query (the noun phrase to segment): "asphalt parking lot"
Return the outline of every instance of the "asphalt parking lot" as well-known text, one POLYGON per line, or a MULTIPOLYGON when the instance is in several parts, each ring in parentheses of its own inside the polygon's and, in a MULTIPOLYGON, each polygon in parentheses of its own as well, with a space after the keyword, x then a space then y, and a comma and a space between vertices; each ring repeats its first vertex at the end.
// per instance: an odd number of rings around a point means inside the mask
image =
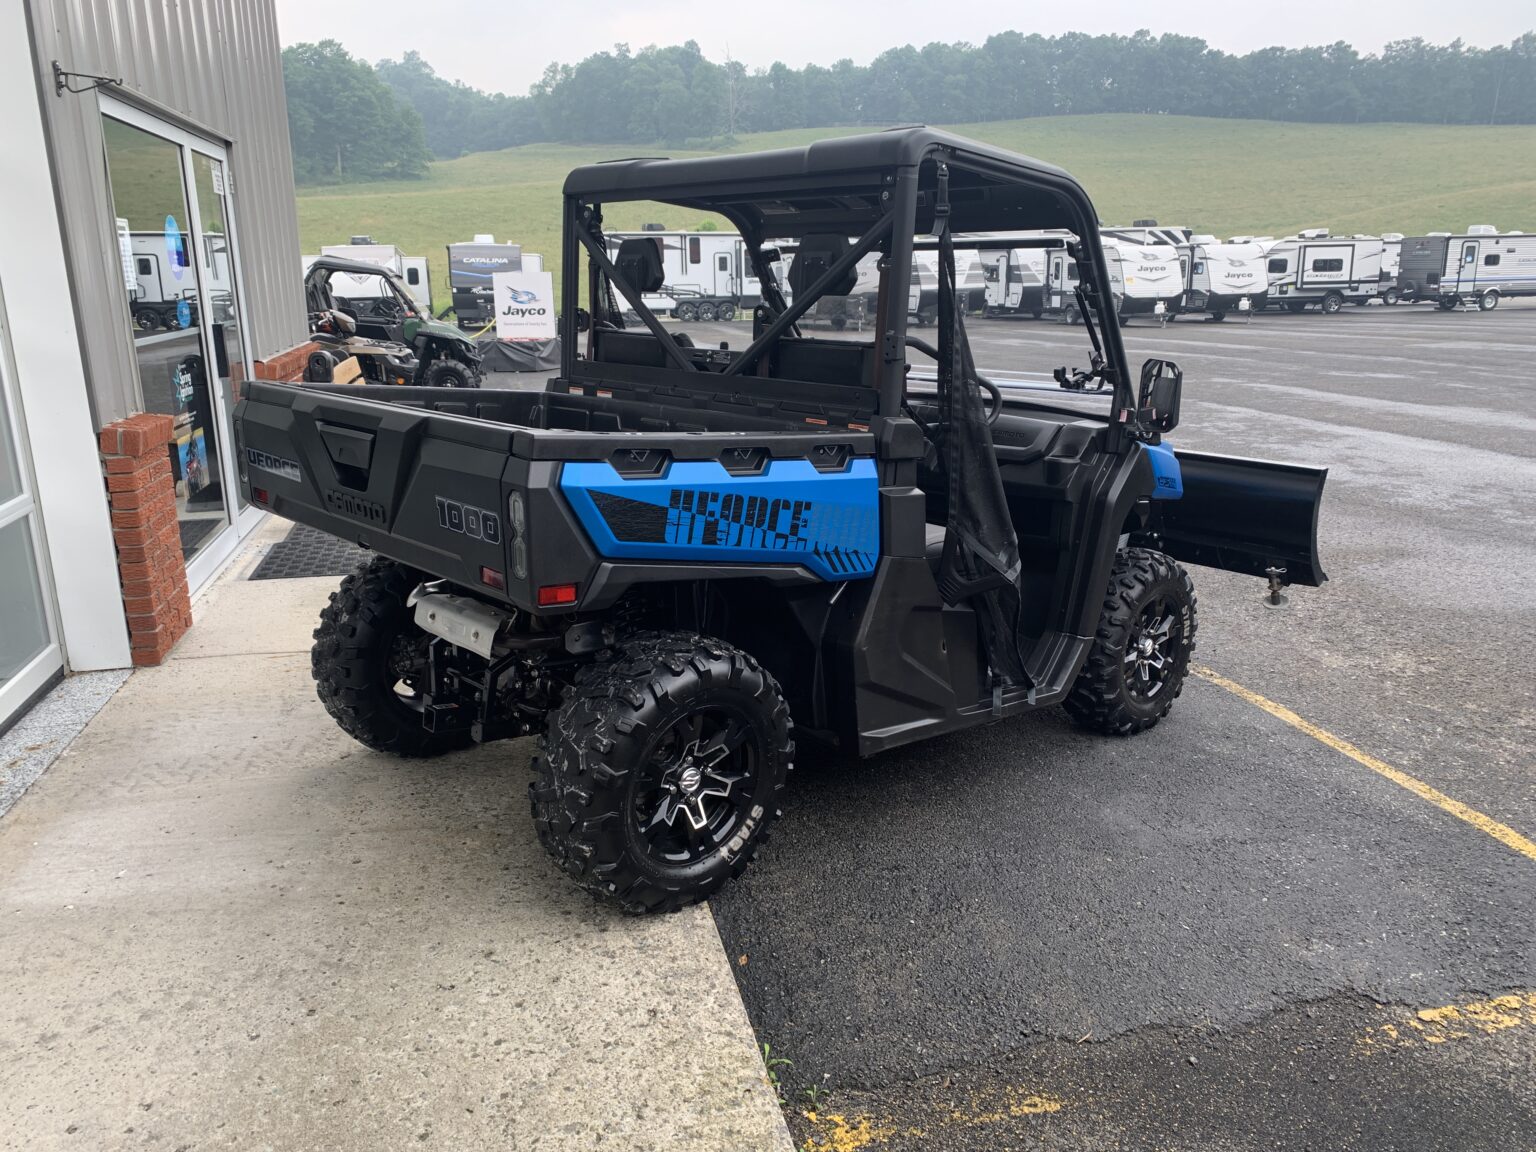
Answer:
MULTIPOLYGON (((797 1145, 837 1149, 1476 1149, 1536 1147, 1536 732, 1531 651, 1536 638, 1536 305, 1506 302, 1497 312, 1444 314, 1424 307, 1349 309, 1338 316, 1267 314, 1246 323, 1134 323, 1124 331, 1133 364, 1152 354, 1178 359, 1187 377, 1178 446, 1329 465, 1320 546, 1331 583, 1269 610, 1259 582, 1197 568, 1200 666, 1168 722, 1127 742, 1083 736, 1054 711, 859 762, 821 756, 798 766, 784 818, 752 870, 711 905, 759 1039, 792 1065, 778 1068, 797 1145)), ((1043 369, 1085 359, 1083 329, 1028 321, 971 322, 979 366, 1043 369)))

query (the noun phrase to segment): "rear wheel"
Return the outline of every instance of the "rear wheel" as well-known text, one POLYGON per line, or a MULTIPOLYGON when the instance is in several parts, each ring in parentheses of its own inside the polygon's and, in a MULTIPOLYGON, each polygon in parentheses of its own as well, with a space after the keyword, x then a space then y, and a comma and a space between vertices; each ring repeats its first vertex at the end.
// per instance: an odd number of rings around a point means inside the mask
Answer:
POLYGON ((468 730, 430 731, 423 726, 424 694, 427 688, 427 648, 431 637, 416 626, 407 598, 419 581, 416 573, 384 557, 372 557, 344 579, 322 611, 311 654, 312 671, 321 703, 344 731, 371 749, 407 757, 427 757, 466 747, 473 742, 468 730))
POLYGON ((670 911, 703 900, 747 867, 774 816, 794 752, 788 707, 774 678, 751 657, 725 642, 690 633, 663 632, 639 634, 624 643, 612 662, 587 667, 551 718, 540 743, 530 795, 535 828, 546 849, 584 888, 632 913, 670 911))
POLYGON ((717 314, 715 304, 706 301, 701 303, 697 307, 696 313, 697 319, 701 322, 711 322, 715 321, 717 314))
POLYGON ((1217 322, 1221 322, 1225 320, 1227 314, 1223 311, 1213 311, 1210 315, 1210 320, 1217 322))
POLYGON ((146 307, 142 307, 133 311, 133 318, 135 325, 140 331, 149 332, 154 331, 161 327, 161 318, 155 310, 146 307))
POLYGON ((1382 294, 1381 298, 1384 305, 1389 306, 1393 306, 1399 303, 1400 297, 1399 290, 1395 287, 1388 287, 1382 294))
POLYGON ((1441 310, 1450 311, 1458 307, 1461 303, 1461 299, 1459 295, 1453 294, 1441 296, 1437 304, 1441 310))
POLYGON ((1063 706, 1072 719, 1083 727, 1114 735, 1130 735, 1150 728, 1166 715, 1182 690, 1196 636, 1196 601, 1192 581, 1182 567, 1164 553, 1133 547, 1117 557, 1090 654, 1063 706))
POLYGON ((1497 308, 1500 299, 1499 294, 1496 290, 1489 290, 1481 295, 1478 300, 1478 307, 1480 311, 1491 311, 1497 308))
POLYGON ((1294 314, 1301 314, 1305 311, 1307 304, 1303 301, 1289 301, 1286 305, 1288 311, 1294 314))
POLYGON ((1325 314, 1336 314, 1341 310, 1344 303, 1342 295, 1336 292, 1328 292, 1321 302, 1321 311, 1325 314))
POLYGON ((730 301, 725 301, 718 304, 715 309, 715 317, 718 322, 729 322, 735 319, 737 310, 734 302, 730 301))

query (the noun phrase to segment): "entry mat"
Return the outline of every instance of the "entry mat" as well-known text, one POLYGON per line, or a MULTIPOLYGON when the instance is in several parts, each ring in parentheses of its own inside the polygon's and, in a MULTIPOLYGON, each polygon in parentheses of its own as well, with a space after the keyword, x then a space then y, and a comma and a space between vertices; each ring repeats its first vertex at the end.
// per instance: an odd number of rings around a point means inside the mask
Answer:
POLYGON ((305 525, 295 524, 286 538, 274 544, 248 578, 252 580, 286 579, 327 576, 343 576, 353 571, 370 553, 355 545, 305 525))

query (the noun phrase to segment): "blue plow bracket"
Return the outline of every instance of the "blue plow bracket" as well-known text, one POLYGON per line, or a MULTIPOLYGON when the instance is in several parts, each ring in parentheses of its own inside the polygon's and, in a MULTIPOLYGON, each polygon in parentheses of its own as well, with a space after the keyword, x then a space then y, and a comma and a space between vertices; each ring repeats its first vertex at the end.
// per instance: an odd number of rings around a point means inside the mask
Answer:
POLYGON ((1153 468, 1155 483, 1151 498, 1162 500, 1177 500, 1183 497, 1182 469, 1172 447, 1166 441, 1157 445, 1143 444, 1142 448, 1148 455, 1153 468))
POLYGON ((560 488, 599 553, 606 558, 676 562, 801 564, 824 580, 837 581, 869 577, 875 570, 879 552, 878 479, 873 459, 853 457, 842 472, 821 472, 805 459, 772 459, 758 475, 732 475, 717 461, 672 461, 661 476, 624 477, 607 462, 566 463, 561 469, 560 488))

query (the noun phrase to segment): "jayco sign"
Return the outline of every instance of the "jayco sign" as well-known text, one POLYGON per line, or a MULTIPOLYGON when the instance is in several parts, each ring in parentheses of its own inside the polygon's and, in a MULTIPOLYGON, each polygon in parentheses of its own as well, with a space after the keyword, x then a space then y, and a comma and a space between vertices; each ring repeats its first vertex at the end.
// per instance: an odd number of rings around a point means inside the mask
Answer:
POLYGON ((496 272, 493 277, 494 302, 497 336, 500 340, 550 340, 556 336, 556 309, 553 295, 552 274, 548 272, 519 272, 496 272))

